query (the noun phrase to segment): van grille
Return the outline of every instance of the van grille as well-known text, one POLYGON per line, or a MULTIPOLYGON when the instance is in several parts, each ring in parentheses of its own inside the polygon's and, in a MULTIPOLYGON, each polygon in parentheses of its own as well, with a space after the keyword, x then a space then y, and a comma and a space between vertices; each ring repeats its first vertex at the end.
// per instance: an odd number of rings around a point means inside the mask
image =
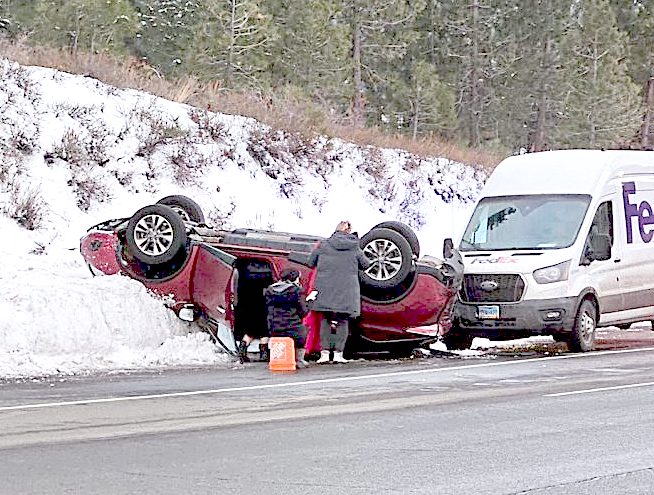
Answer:
POLYGON ((520 300, 523 294, 525 284, 523 280, 519 275, 477 274, 473 275, 469 274, 464 276, 463 286, 460 292, 461 299, 465 302, 515 302, 520 300), (497 287, 492 289, 493 284, 497 287))

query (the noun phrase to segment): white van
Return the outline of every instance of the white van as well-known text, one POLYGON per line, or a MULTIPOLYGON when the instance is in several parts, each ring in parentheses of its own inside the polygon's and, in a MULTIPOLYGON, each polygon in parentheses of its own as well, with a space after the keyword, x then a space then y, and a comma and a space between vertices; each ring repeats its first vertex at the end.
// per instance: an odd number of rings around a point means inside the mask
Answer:
POLYGON ((596 328, 613 325, 627 327, 634 321, 654 320, 654 151, 635 151, 566 150, 542 152, 510 157, 500 163, 488 179, 458 247, 465 265, 463 286, 454 313, 454 326, 444 339, 450 348, 468 346, 473 337, 508 338, 532 335, 553 335, 556 340, 567 341, 572 351, 588 351, 594 347, 596 328))

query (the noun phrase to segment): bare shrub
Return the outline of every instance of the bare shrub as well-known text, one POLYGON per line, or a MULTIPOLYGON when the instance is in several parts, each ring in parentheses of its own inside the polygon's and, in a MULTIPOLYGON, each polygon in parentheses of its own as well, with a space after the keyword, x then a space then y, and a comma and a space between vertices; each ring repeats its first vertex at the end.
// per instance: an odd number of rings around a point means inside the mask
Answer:
POLYGON ((92 201, 105 202, 109 197, 108 190, 94 170, 96 166, 105 164, 98 162, 99 150, 93 147, 93 140, 85 143, 73 130, 69 130, 64 135, 60 144, 56 146, 51 154, 52 158, 58 158, 68 163, 71 176, 67 184, 72 187, 77 200, 77 206, 84 211, 88 211, 92 201))
POLYGON ((16 86, 22 90, 24 96, 33 101, 38 99, 39 95, 35 88, 35 84, 30 77, 29 72, 18 63, 10 63, 4 65, 4 69, 2 75, 2 80, 6 81, 10 80, 14 82, 16 86))
POLYGON ((164 115, 156 111, 152 108, 138 108, 133 111, 133 116, 141 125, 138 130, 137 135, 139 142, 139 147, 135 156, 146 157, 151 156, 161 145, 168 144, 177 139, 184 137, 188 137, 189 133, 180 127, 179 123, 175 121, 171 122, 166 119, 164 115))
POLYGON ((422 207, 423 203, 423 194, 422 194, 417 180, 413 179, 406 184, 407 190, 404 198, 401 202, 399 206, 403 219, 407 224, 416 229, 422 228, 426 223, 422 207))
POLYGON ((173 178, 179 185, 187 186, 197 184, 200 175, 203 169, 207 167, 208 160, 194 148, 189 146, 178 146, 169 157, 169 161, 173 168, 173 178))
POLYGON ((221 230, 225 230, 230 228, 230 222, 236 209, 236 204, 231 200, 229 207, 225 210, 217 208, 210 210, 207 216, 209 224, 215 228, 221 230))
POLYGON ((193 109, 188 113, 191 120, 198 125, 198 132, 200 136, 206 136, 214 141, 221 142, 227 137, 227 132, 224 124, 218 120, 216 116, 200 109, 193 109))
POLYGON ((81 53, 73 54, 68 51, 40 46, 31 46, 24 41, 15 42, 0 39, 0 49, 5 56, 22 64, 49 67, 77 74, 85 74, 117 87, 141 90, 172 100, 217 112, 250 117, 272 127, 298 133, 308 137, 319 135, 335 137, 363 146, 368 145, 384 148, 403 149, 422 157, 447 157, 458 162, 480 167, 490 172, 503 157, 498 151, 472 148, 434 136, 413 139, 405 135, 388 133, 376 128, 358 128, 332 117, 329 109, 324 109, 314 103, 309 106, 290 90, 281 92, 274 96, 252 91, 228 91, 217 81, 199 82, 192 78, 170 79, 160 78, 151 68, 135 62, 133 58, 116 58, 103 53, 81 53))
POLYGON ((362 162, 356 168, 361 172, 367 174, 372 178, 375 183, 385 182, 387 179, 386 175, 387 169, 387 165, 382 155, 381 151, 375 148, 368 148, 364 150, 362 162))
POLYGON ((101 203, 109 199, 109 194, 107 189, 102 182, 92 175, 89 170, 79 170, 73 174, 73 178, 68 181, 68 185, 72 187, 77 199, 77 206, 83 211, 88 211, 92 202, 96 201, 101 203))
POLYGON ((9 146, 2 142, 0 142, 0 184, 8 185, 15 180, 16 177, 21 175, 23 171, 23 164, 24 156, 15 148, 9 146))
POLYGON ((46 203, 43 199, 39 190, 35 188, 24 189, 16 181, 9 185, 8 192, 9 199, 2 209, 3 213, 10 218, 14 219, 17 223, 28 230, 35 230, 41 227, 44 221, 47 209, 46 203))
POLYGON ((37 148, 38 133, 34 134, 28 134, 22 129, 14 128, 12 127, 9 138, 9 144, 10 146, 24 155, 29 155, 37 148))

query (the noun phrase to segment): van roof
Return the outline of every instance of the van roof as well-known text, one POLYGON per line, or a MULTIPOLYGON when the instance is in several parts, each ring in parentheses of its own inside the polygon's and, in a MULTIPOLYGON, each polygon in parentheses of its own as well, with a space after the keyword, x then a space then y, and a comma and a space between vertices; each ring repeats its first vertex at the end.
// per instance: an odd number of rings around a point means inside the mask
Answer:
POLYGON ((493 196, 539 194, 594 194, 608 179, 625 175, 654 174, 654 151, 614 150, 556 150, 512 156, 502 161, 494 170, 484 186, 481 196, 493 196))

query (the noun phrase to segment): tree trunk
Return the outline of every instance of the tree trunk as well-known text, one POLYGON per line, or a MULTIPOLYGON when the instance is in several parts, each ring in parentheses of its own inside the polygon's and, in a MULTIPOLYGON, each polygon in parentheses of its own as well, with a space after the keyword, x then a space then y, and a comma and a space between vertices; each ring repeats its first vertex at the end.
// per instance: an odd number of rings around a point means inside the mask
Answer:
POLYGON ((480 129, 481 110, 480 105, 479 82, 479 42, 478 38, 479 6, 479 0, 474 0, 472 6, 472 27, 471 32, 472 47, 470 79, 471 86, 470 89, 471 93, 471 97, 469 113, 470 121, 470 145, 475 148, 480 146, 481 142, 480 129))
POLYGON ((416 97, 414 107, 413 117, 412 130, 412 139, 415 141, 417 137, 419 122, 421 108, 420 107, 420 88, 418 88, 416 93, 416 97))
MULTIPOLYGON (((547 98, 548 94, 547 86, 545 83, 544 87, 539 85, 540 94, 538 99, 537 114, 531 149, 533 152, 543 151, 546 146, 546 133, 545 129, 546 123, 547 106, 548 102, 547 98)), ((541 67, 549 67, 549 58, 551 47, 551 40, 547 39, 543 45, 543 62, 541 67)))
POLYGON ((364 107, 361 54, 362 36, 361 27, 355 11, 353 21, 353 48, 352 52, 353 64, 353 81, 354 91, 352 103, 352 122, 355 127, 360 127, 363 122, 364 107))
POLYGON ((641 130, 641 148, 645 150, 651 150, 654 146, 654 141, 651 136, 652 121, 654 120, 654 75, 648 79, 646 84, 645 99, 645 113, 641 130))

